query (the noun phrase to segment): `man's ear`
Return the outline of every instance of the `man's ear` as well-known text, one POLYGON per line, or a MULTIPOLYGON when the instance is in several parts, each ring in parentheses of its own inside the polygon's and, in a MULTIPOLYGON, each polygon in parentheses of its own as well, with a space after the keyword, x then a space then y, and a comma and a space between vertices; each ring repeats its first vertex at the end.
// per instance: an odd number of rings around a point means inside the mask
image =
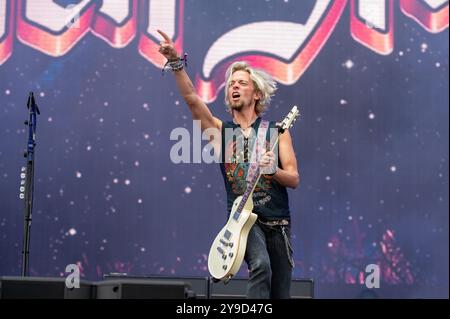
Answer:
POLYGON ((260 91, 255 91, 254 95, 254 99, 260 101, 261 99, 262 94, 261 93, 260 91))

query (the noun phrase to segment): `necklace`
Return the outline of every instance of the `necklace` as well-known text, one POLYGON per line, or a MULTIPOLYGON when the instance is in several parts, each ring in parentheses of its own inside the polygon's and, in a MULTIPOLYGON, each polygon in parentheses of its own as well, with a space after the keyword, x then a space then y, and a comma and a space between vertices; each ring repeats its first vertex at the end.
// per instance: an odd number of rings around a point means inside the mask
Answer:
POLYGON ((247 138, 250 136, 251 130, 251 126, 247 127, 246 129, 242 129, 241 127, 241 131, 244 137, 247 138))

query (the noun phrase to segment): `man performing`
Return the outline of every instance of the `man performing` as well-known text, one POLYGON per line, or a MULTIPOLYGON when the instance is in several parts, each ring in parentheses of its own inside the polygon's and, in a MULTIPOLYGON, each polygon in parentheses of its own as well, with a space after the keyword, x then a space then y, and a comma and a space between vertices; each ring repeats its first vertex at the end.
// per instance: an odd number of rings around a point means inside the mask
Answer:
MULTIPOLYGON (((168 61, 168 66, 173 72, 179 91, 190 110, 194 120, 200 121, 202 131, 215 128, 220 133, 218 138, 212 138, 211 143, 221 156, 220 163, 227 193, 227 208, 229 212, 235 199, 245 191, 247 172, 252 151, 262 119, 262 115, 269 103, 276 89, 276 83, 265 72, 252 68, 244 62, 235 62, 229 68, 226 74, 225 101, 233 121, 222 121, 214 116, 198 95, 188 75, 183 68, 183 62, 169 37, 163 32, 158 30, 164 40, 160 44, 159 51, 168 61), (229 140, 224 132, 229 128, 238 134, 229 140), (234 150, 244 150, 238 153, 234 150)), ((249 269, 249 277, 247 291, 247 298, 290 298, 290 287, 293 264, 290 234, 291 224, 288 196, 286 187, 295 188, 299 185, 299 176, 296 159, 290 134, 287 130, 279 137, 278 160, 275 164, 275 154, 271 151, 265 152, 258 163, 260 168, 276 167, 272 174, 265 174, 261 176, 253 195, 255 205, 253 212, 259 216, 248 236, 245 260, 249 269)), ((275 122, 269 122, 269 128, 276 128, 275 122)))

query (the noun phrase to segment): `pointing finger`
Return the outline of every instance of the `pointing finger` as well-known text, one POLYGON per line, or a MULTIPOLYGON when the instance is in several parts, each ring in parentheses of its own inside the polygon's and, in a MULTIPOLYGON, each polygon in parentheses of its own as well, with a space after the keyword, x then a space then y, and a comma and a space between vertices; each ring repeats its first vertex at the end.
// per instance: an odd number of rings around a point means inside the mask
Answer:
POLYGON ((162 31, 158 29, 157 31, 166 41, 170 43, 171 41, 171 40, 167 34, 162 31))

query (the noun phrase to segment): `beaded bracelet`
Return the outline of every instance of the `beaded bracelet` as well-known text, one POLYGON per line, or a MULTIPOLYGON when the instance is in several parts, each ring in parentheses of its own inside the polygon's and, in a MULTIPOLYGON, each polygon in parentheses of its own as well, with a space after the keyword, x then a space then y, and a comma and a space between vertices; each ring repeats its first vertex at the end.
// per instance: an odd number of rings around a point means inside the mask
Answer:
POLYGON ((177 58, 176 60, 170 61, 168 60, 165 64, 162 70, 162 74, 164 75, 164 71, 169 70, 170 70, 173 72, 179 71, 183 69, 185 65, 187 68, 187 53, 185 53, 184 56, 184 58, 177 58))

